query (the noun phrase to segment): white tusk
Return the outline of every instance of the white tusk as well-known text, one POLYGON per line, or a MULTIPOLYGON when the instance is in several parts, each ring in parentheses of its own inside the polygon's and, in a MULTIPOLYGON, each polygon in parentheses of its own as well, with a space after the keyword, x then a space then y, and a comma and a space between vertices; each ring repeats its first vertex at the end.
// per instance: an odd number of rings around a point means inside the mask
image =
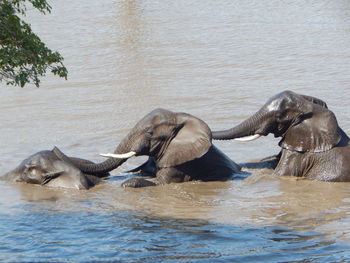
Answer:
POLYGON ((234 140, 245 142, 254 140, 259 138, 260 137, 262 136, 259 134, 254 134, 256 135, 247 136, 239 138, 235 138, 234 140))
POLYGON ((124 154, 112 154, 114 153, 100 154, 100 155, 104 157, 109 157, 121 159, 126 159, 136 155, 136 152, 132 151, 129 152, 124 154))

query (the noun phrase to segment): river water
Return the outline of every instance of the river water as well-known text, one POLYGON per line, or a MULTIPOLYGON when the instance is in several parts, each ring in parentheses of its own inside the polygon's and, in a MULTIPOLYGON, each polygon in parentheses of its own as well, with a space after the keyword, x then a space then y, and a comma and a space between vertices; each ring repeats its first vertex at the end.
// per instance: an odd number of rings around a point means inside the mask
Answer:
MULTIPOLYGON (((23 89, 0 85, 0 174, 7 172, 32 153, 57 146, 67 154, 97 161, 103 160, 97 153, 112 151, 135 123, 151 110, 158 107, 190 113, 206 121, 213 130, 234 126, 257 110, 274 94, 287 89, 324 99, 337 117, 339 124, 345 131, 350 132, 350 72, 350 2, 346 0, 302 0, 298 1, 262 0, 175 1, 51 0, 53 12, 46 16, 29 9, 28 19, 33 28, 50 47, 61 52, 70 74, 67 82, 49 75, 43 80, 39 89, 29 86, 23 89)), ((144 156, 130 160, 112 173, 116 176, 88 191, 53 189, 32 185, 0 182, 0 261, 48 261, 91 262, 96 261, 143 262, 350 262, 350 183, 328 183, 275 177, 268 169, 244 169, 244 179, 222 182, 193 182, 138 189, 124 189, 119 185, 128 176, 123 172, 143 162, 144 156)), ((232 142, 214 142, 217 146, 238 163, 245 163, 278 153, 277 139, 269 136, 250 143, 232 142)))

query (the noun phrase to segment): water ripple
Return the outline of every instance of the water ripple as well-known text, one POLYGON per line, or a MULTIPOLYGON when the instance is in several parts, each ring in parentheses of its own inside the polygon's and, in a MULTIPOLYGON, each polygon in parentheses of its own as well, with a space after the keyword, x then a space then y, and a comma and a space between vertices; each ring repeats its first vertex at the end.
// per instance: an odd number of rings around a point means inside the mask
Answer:
POLYGON ((339 261, 347 257, 347 246, 317 231, 295 231, 288 227, 278 226, 255 227, 249 226, 241 227, 198 220, 186 220, 142 217, 127 213, 99 214, 84 212, 58 213, 54 211, 33 211, 29 204, 24 212, 9 216, 0 216, 0 230, 2 234, 0 238, 0 260, 9 262, 20 261, 58 261, 81 262, 102 261, 151 262, 174 262, 178 261, 197 262, 208 262, 212 260, 231 260, 239 262, 292 262, 315 260, 322 262, 331 261, 339 261))

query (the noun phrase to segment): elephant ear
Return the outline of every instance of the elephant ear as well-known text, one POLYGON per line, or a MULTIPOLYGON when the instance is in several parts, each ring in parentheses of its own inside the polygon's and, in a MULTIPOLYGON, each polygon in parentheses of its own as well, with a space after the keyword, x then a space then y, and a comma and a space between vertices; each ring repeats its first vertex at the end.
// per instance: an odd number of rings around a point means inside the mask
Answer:
POLYGON ((177 120, 177 131, 165 150, 161 158, 159 159, 158 164, 159 167, 171 167, 176 166, 201 157, 207 153, 212 144, 211 139, 211 131, 207 124, 201 120, 195 117, 185 113, 178 113, 176 118, 177 120))
POLYGON ((305 95, 301 95, 301 97, 310 102, 313 102, 311 103, 317 104, 327 109, 328 108, 326 102, 323 101, 323 100, 310 96, 305 95))
POLYGON ((282 148, 299 152, 314 152, 314 153, 327 151, 331 149, 339 143, 341 139, 341 135, 335 115, 323 105, 317 104, 312 104, 312 110, 309 112, 301 116, 297 123, 289 128, 283 137, 279 144, 282 148))

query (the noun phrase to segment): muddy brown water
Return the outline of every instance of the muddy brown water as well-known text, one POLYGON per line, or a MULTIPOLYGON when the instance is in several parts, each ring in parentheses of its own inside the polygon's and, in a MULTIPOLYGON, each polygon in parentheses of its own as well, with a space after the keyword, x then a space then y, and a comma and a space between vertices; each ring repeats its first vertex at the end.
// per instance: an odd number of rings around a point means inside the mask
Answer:
MULTIPOLYGON (((69 71, 68 82, 48 75, 38 89, 32 86, 24 89, 0 86, 0 174, 7 172, 32 153, 57 146, 67 154, 98 161, 104 160, 97 153, 111 151, 135 123, 151 110, 158 107, 190 113, 206 121, 213 130, 230 127, 243 120, 261 107, 270 96, 287 89, 324 99, 337 117, 340 126, 350 134, 350 44, 350 2, 343 0, 325 1, 115 1, 62 1, 49 1, 53 8, 52 14, 44 16, 30 10, 28 18, 33 28, 50 47, 61 52, 69 71)), ((245 169, 242 178, 225 182, 194 182, 139 189, 122 189, 119 184, 128 176, 123 172, 141 163, 145 158, 139 157, 130 160, 113 172, 114 178, 88 191, 53 189, 30 185, 0 182, 0 261, 87 261, 166 262, 345 262, 349 261, 350 221, 350 183, 328 183, 275 177, 269 169, 245 169)), ((278 153, 277 139, 269 136, 250 143, 232 142, 214 142, 217 146, 238 163, 245 163, 278 153)))

